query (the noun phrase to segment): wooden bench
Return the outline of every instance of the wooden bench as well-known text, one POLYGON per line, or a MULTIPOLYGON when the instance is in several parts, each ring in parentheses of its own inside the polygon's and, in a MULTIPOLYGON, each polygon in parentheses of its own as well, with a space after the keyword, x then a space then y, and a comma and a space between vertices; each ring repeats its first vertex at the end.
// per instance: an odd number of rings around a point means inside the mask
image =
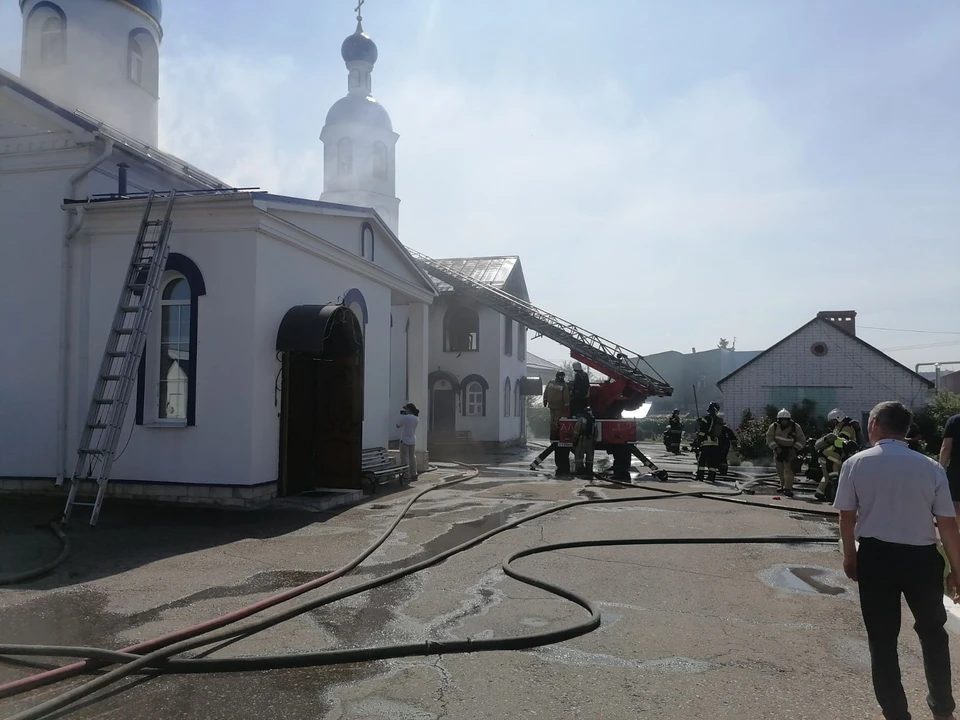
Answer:
POLYGON ((380 483, 395 478, 399 478, 403 481, 402 477, 407 468, 394 463, 386 448, 379 447, 362 450, 361 475, 364 479, 366 488, 372 493, 380 483))

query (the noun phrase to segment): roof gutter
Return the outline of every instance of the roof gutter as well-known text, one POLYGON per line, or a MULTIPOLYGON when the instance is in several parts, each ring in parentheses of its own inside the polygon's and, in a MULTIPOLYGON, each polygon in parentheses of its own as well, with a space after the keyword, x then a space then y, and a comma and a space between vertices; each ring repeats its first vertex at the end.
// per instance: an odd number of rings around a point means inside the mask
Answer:
MULTIPOLYGON (((72 290, 72 278, 70 260, 70 243, 83 228, 85 221, 85 209, 82 205, 76 210, 68 210, 65 214, 64 238, 61 247, 61 281, 60 316, 58 368, 58 383, 56 449, 56 486, 62 486, 66 474, 67 460, 66 455, 68 422, 67 421, 69 386, 69 339, 71 330, 69 307, 72 290), (77 215, 77 223, 72 223, 73 215, 77 215)), ((98 132, 93 135, 104 142, 104 150, 97 157, 86 164, 68 178, 65 198, 72 198, 76 195, 80 181, 110 157, 114 151, 114 141, 98 132)))

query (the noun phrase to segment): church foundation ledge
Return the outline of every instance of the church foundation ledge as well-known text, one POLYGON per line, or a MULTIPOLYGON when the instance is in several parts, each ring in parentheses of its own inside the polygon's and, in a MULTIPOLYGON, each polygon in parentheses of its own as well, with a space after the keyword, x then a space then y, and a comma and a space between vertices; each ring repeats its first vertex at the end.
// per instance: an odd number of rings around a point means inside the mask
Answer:
MULTIPOLYGON (((108 485, 106 498, 111 498, 158 503, 246 508, 251 508, 263 506, 277 497, 277 485, 276 481, 253 485, 225 485, 151 482, 123 480, 112 480, 108 485)), ((0 477, 0 495, 66 495, 68 485, 57 487, 53 478, 32 478, 0 477)))

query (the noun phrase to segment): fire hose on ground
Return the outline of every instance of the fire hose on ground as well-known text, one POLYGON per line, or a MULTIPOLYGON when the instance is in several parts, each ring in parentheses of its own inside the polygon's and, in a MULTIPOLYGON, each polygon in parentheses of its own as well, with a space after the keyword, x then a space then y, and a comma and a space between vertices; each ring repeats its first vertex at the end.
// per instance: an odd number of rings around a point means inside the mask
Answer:
MULTIPOLYGON (((515 637, 490 638, 479 640, 433 641, 411 644, 247 658, 211 658, 169 659, 174 655, 220 642, 243 638, 320 607, 394 581, 434 565, 475 546, 500 533, 549 514, 579 506, 639 502, 691 497, 822 516, 835 516, 831 512, 736 500, 742 490, 726 493, 714 491, 683 492, 632 484, 631 488, 659 493, 653 496, 577 500, 525 515, 435 556, 370 581, 289 608, 272 616, 238 627, 226 627, 264 609, 263 603, 278 604, 305 586, 318 587, 329 575, 280 595, 234 613, 119 652, 90 648, 46 646, 0 645, 0 655, 82 657, 87 660, 25 679, 18 687, 0 686, 7 696, 110 663, 120 663, 117 668, 13 717, 9 720, 33 720, 70 705, 126 677, 141 672, 231 672, 350 663, 417 655, 429 655, 532 648, 580 636, 599 627, 599 613, 591 601, 577 593, 527 575, 512 565, 521 558, 573 547, 697 544, 783 544, 836 543, 836 536, 803 536, 731 538, 635 538, 559 543, 520 551, 505 560, 502 568, 508 576, 571 601, 588 611, 588 618, 558 630, 515 637), (136 650, 150 649, 146 655, 136 654, 136 650)), ((409 501, 379 542, 389 535, 412 505, 427 492, 471 479, 479 473, 473 468, 472 474, 426 488, 409 501)), ((345 567, 355 567, 374 550, 369 549, 345 567)), ((342 567, 338 577, 346 572, 342 567)))

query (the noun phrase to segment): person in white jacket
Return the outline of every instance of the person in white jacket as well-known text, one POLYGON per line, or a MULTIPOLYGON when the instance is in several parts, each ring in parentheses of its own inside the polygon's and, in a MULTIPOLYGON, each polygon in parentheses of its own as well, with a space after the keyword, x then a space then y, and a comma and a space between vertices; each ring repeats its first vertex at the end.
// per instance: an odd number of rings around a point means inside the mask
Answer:
POLYGON ((409 403, 400 410, 400 417, 397 427, 401 429, 399 444, 401 466, 405 465, 407 469, 405 480, 409 481, 416 480, 418 476, 416 453, 416 433, 419 422, 419 410, 413 403, 409 403))

